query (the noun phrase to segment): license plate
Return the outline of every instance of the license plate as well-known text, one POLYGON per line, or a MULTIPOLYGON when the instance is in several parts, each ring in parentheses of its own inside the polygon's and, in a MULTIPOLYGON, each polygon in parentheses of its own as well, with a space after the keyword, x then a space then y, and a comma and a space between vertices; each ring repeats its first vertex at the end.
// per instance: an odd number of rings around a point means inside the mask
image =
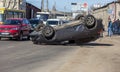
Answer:
POLYGON ((0 33, 3 35, 8 35, 10 33, 0 33))

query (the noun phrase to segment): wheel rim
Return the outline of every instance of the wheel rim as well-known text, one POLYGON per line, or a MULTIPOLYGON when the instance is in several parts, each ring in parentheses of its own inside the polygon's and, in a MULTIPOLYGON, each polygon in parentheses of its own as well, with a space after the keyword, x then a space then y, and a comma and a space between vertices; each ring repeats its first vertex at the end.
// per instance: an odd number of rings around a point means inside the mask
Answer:
POLYGON ((45 37, 48 37, 53 35, 54 31, 52 27, 48 26, 44 28, 43 33, 45 37))
POLYGON ((89 25, 93 25, 95 20, 94 19, 93 17, 88 17, 86 20, 86 24, 89 25))

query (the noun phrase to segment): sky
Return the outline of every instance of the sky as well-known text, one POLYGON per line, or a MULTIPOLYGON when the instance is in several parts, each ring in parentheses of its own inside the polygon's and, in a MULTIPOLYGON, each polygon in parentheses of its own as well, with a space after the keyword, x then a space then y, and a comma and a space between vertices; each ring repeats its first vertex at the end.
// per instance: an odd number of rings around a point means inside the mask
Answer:
MULTIPOLYGON (((67 11, 71 11, 71 9, 72 11, 71 6, 72 8, 71 3, 83 3, 81 4, 86 3, 88 3, 88 6, 90 6, 94 4, 102 4, 103 5, 110 2, 114 1, 116 0, 48 0, 49 2, 49 6, 48 4, 50 11, 55 3, 56 3, 56 9, 60 11, 64 11, 66 8, 67 11)), ((41 0, 25 0, 28 2, 34 5, 39 8, 41 8, 41 0)), ((46 0, 43 1, 45 1, 45 5, 46 5, 46 0)), ((47 6, 45 6, 45 7, 46 7, 47 6)))

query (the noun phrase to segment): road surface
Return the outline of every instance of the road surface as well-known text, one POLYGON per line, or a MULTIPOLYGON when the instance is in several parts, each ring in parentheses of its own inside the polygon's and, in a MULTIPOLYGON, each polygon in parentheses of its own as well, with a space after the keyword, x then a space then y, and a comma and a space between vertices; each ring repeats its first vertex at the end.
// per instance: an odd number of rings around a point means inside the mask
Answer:
POLYGON ((78 48, 73 46, 68 46, 56 45, 58 46, 52 45, 54 46, 50 45, 33 45, 31 41, 18 41, 3 39, 4 40, 0 41, 0 72, 41 72, 39 71, 45 72, 49 72, 57 68, 63 64, 76 52, 78 48))
POLYGON ((5 39, 5 40, 0 41, 0 72, 120 72, 120 36, 115 36, 111 37, 106 37, 98 39, 97 41, 82 45, 69 44, 67 45, 33 45, 31 41, 13 41, 15 40, 10 41, 5 39))

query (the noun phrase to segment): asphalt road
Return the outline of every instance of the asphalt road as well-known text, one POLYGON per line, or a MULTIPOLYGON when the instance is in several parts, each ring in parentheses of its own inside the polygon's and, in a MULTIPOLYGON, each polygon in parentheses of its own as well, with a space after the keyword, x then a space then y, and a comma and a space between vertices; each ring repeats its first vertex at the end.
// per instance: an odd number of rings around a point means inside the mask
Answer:
POLYGON ((74 54, 80 47, 81 46, 71 46, 67 45, 69 46, 57 45, 35 45, 31 43, 33 42, 29 41, 17 41, 5 39, 2 39, 0 42, 0 72, 51 72, 57 69, 58 68, 67 61, 68 61, 70 57, 71 58, 72 54, 73 56, 74 54))
POLYGON ((4 40, 0 41, 0 72, 120 72, 120 36, 113 36, 111 37, 106 37, 100 38, 97 40, 93 42, 87 44, 79 45, 72 44, 64 45, 35 45, 30 41, 16 41, 4 40))

